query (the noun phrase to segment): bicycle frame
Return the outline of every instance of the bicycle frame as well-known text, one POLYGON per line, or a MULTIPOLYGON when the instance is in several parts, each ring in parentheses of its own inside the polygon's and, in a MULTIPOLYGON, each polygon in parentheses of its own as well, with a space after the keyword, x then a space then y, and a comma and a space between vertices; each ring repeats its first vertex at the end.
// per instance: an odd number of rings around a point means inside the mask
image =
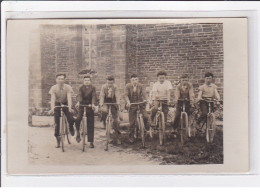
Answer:
POLYGON ((67 135, 67 139, 69 144, 70 144, 70 141, 68 132, 69 131, 68 129, 67 122, 63 108, 68 108, 68 106, 66 105, 62 105, 60 106, 56 106, 53 108, 60 108, 60 117, 59 121, 60 119, 59 132, 61 138, 62 148, 63 153, 65 151, 64 146, 65 137, 63 136, 67 135), (66 130, 67 130, 66 132, 64 128, 65 126, 62 126, 65 124, 66 125, 66 130))
POLYGON ((169 99, 159 99, 155 101, 159 101, 159 105, 158 110, 155 116, 155 125, 159 127, 159 141, 160 145, 163 145, 164 141, 165 125, 165 116, 162 110, 163 102, 167 101, 169 99), (161 121, 161 122, 158 121, 162 120, 161 121))
POLYGON ((88 107, 92 107, 92 105, 81 105, 79 106, 83 107, 84 110, 83 115, 83 127, 82 131, 83 137, 83 152, 85 151, 85 147, 86 143, 85 145, 85 140, 87 128, 87 121, 86 108, 88 107))
POLYGON ((178 102, 182 102, 182 105, 180 119, 180 128, 181 132, 180 130, 181 134, 180 133, 181 142, 182 146, 184 142, 184 130, 186 130, 187 133, 188 131, 188 136, 190 137, 191 135, 189 125, 189 119, 188 115, 186 111, 186 103, 184 102, 188 102, 189 104, 190 100, 186 99, 179 99, 178 102), (183 122, 185 121, 185 128, 184 128, 183 124, 184 124, 183 122), (187 118, 184 120, 182 119, 187 118))
POLYGON ((114 105, 119 105, 116 103, 104 103, 104 105, 108 105, 108 114, 106 120, 106 133, 107 139, 105 151, 108 151, 108 147, 110 136, 110 128, 109 124, 110 126, 112 122, 112 117, 111 106, 114 105))
MULTIPOLYGON (((214 106, 214 104, 216 101, 217 100, 207 99, 203 99, 203 101, 205 101, 208 105, 208 110, 206 124, 206 138, 207 142, 208 142, 212 143, 214 138, 216 127, 215 119, 215 115, 212 110, 214 106), (212 104, 213 102, 213 106, 212 108, 212 104)), ((202 128, 204 125, 203 123, 203 125, 202 128)))
MULTIPOLYGON (((138 129, 140 130, 142 139, 142 147, 145 147, 145 137, 144 126, 140 126, 144 124, 143 121, 143 116, 141 112, 140 105, 145 103, 147 102, 140 102, 138 103, 130 103, 130 105, 129 110, 132 104, 133 105, 137 105, 137 118, 136 123, 137 121, 138 129)), ((136 139, 138 137, 137 135, 138 133, 139 132, 135 131, 136 135, 136 139)), ((135 130, 137 130, 136 127, 135 130)))

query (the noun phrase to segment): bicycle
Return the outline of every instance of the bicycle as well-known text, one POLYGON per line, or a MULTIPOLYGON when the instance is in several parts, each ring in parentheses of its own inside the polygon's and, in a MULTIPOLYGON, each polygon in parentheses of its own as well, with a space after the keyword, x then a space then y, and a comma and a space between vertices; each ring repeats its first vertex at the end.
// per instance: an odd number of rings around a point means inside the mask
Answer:
POLYGON ((59 133, 61 138, 62 150, 64 153, 65 151, 64 145, 65 137, 66 135, 68 143, 69 144, 71 144, 71 135, 68 127, 68 123, 67 119, 63 110, 63 108, 68 108, 68 106, 66 105, 62 105, 60 106, 56 106, 53 108, 60 108, 60 122, 59 133))
MULTIPOLYGON (((165 138, 165 116, 162 110, 162 106, 163 102, 168 101, 168 99, 166 98, 160 98, 162 99, 153 100, 155 101, 159 101, 159 105, 158 110, 156 113, 155 118, 155 128, 157 128, 159 132, 159 144, 162 145, 163 145, 165 138)), ((152 136, 153 131, 152 133, 152 127, 150 127, 150 133, 151 139, 153 135, 152 136)))
MULTIPOLYGON (((216 122, 215 115, 212 109, 214 108, 214 104, 219 101, 215 100, 214 100, 210 98, 204 98, 201 100, 199 101, 206 101, 204 102, 208 103, 208 110, 206 122, 206 139, 208 143, 212 143, 213 142, 216 130, 216 122)), ((203 127, 205 123, 205 121, 202 126, 202 129, 203 127)))
POLYGON ((138 136, 138 130, 140 130, 142 142, 142 146, 144 149, 145 145, 145 128, 144 123, 143 116, 140 110, 140 105, 146 103, 146 101, 142 102, 136 103, 130 103, 129 110, 130 110, 131 105, 137 105, 137 120, 136 120, 138 128, 137 126, 135 129, 135 135, 137 139, 138 136))
POLYGON ((92 105, 79 105, 79 106, 84 108, 84 111, 82 120, 80 125, 80 129, 82 129, 82 133, 80 134, 82 134, 83 144, 83 152, 85 152, 85 148, 86 144, 85 142, 87 129, 87 119, 86 112, 86 108, 89 107, 90 107, 91 109, 92 105))
POLYGON ((108 146, 110 139, 110 133, 111 131, 113 118, 112 117, 111 106, 114 105, 120 105, 116 103, 104 103, 104 105, 108 105, 108 114, 106 120, 106 144, 105 151, 108 151, 108 146))
POLYGON ((191 137, 191 129, 189 123, 189 119, 188 115, 186 111, 186 103, 190 103, 190 100, 186 99, 179 99, 178 102, 182 103, 181 110, 180 121, 179 125, 180 123, 180 135, 181 145, 185 144, 184 143, 184 138, 185 134, 188 134, 188 137, 191 137))

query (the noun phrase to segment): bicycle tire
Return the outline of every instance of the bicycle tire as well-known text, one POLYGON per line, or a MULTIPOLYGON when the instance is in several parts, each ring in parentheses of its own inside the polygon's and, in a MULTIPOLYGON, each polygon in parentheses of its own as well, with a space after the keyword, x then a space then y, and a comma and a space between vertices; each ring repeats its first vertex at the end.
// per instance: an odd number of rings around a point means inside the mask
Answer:
POLYGON ((165 122, 164 113, 162 112, 159 117, 159 144, 162 146, 164 143, 165 127, 165 122))
POLYGON ((62 151, 65 152, 64 143, 64 134, 65 136, 64 132, 64 128, 63 123, 64 125, 63 119, 64 118, 60 117, 60 138, 61 136, 60 140, 62 145, 61 148, 62 146, 62 151))
POLYGON ((106 122, 106 145, 105 150, 108 151, 108 146, 110 138, 111 123, 111 118, 109 117, 107 117, 106 122))
POLYGON ((186 112, 182 112, 181 114, 180 121, 180 137, 181 145, 184 145, 185 134, 187 133, 188 123, 187 114, 186 112))
POLYGON ((207 118, 207 142, 209 143, 213 143, 215 133, 216 129, 215 117, 214 113, 210 113, 207 118))
POLYGON ((86 117, 83 117, 82 122, 82 132, 83 144, 82 142, 83 146, 83 152, 85 152, 86 142, 85 144, 86 134, 87 127, 86 129, 87 126, 86 121, 86 117))
POLYGON ((66 117, 64 117, 64 119, 65 133, 67 138, 68 144, 71 144, 71 135, 69 130, 68 123, 66 117))
POLYGON ((141 135, 142 142, 142 146, 144 149, 145 145, 145 128, 143 118, 140 114, 139 119, 139 127, 141 135))

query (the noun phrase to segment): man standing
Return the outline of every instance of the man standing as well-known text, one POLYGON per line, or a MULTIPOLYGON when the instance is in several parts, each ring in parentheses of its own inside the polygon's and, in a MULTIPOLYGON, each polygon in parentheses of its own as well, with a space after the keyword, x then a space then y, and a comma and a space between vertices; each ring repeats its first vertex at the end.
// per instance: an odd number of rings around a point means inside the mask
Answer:
POLYGON ((165 99, 162 104, 162 110, 164 114, 165 118, 165 121, 167 121, 167 117, 169 109, 168 108, 169 103, 170 105, 171 99, 171 94, 170 90, 173 89, 172 85, 170 81, 166 80, 167 73, 164 71, 159 71, 157 74, 158 81, 153 85, 152 92, 152 100, 154 100, 154 105, 152 109, 152 113, 151 118, 153 122, 154 120, 155 115, 158 110, 159 105, 159 101, 157 100, 164 99, 165 99))
POLYGON ((80 86, 79 91, 78 98, 78 102, 75 106, 79 108, 79 111, 77 117, 75 121, 77 131, 77 135, 76 139, 78 143, 81 141, 80 136, 80 125, 84 112, 84 107, 80 106, 81 105, 92 105, 92 107, 86 107, 87 125, 87 132, 88 142, 90 142, 90 148, 94 148, 94 143, 93 145, 94 139, 94 110, 97 98, 96 97, 96 88, 91 84, 91 80, 90 76, 86 75, 88 76, 84 76, 84 81, 82 86, 80 86))
POLYGON ((69 107, 67 108, 63 108, 63 111, 69 123, 69 127, 71 135, 74 136, 74 126, 73 128, 74 123, 74 119, 72 113, 72 95, 73 91, 71 86, 66 84, 65 83, 66 74, 60 73, 56 75, 56 85, 52 86, 49 92, 50 95, 51 93, 51 109, 48 113, 53 113, 54 111, 55 125, 55 134, 54 134, 57 140, 57 148, 60 147, 60 138, 61 140, 59 128, 60 122, 60 108, 55 108, 55 106, 67 105, 69 107))
POLYGON ((115 103, 119 105, 111 105, 111 111, 113 119, 113 127, 115 131, 115 135, 116 141, 117 144, 121 144, 121 142, 119 136, 120 132, 119 131, 119 121, 118 114, 120 99, 119 95, 119 91, 118 87, 114 84, 114 77, 112 76, 108 76, 107 79, 107 83, 102 86, 100 94, 100 105, 102 113, 102 120, 105 122, 108 114, 108 105, 103 104, 106 103, 115 103))
MULTIPOLYGON (((129 111, 129 121, 130 125, 129 130, 130 128, 129 139, 130 143, 133 143, 134 141, 134 132, 137 116, 137 111, 138 105, 131 105, 130 107, 130 103, 135 103, 147 101, 147 95, 142 85, 138 83, 138 78, 136 74, 132 74, 134 75, 131 75, 131 83, 129 83, 126 85, 125 94, 125 98, 127 107, 130 108, 129 111)), ((142 113, 144 121, 145 126, 147 130, 149 129, 148 118, 147 112, 146 112, 145 108, 145 104, 141 104, 140 107, 140 112, 142 113)))

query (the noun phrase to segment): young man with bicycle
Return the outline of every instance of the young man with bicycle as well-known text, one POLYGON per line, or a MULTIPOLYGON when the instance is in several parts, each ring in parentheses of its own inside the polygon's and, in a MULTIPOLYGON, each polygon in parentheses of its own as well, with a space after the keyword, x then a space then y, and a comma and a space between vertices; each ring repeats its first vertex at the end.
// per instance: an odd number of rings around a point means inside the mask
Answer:
POLYGON ((94 148, 94 143, 93 145, 94 139, 94 110, 97 99, 96 94, 96 89, 91 83, 91 79, 89 75, 85 75, 84 78, 83 85, 80 86, 79 91, 78 98, 78 102, 75 106, 79 109, 77 117, 75 121, 76 128, 77 132, 77 136, 76 139, 78 143, 81 141, 80 134, 80 124, 82 120, 84 112, 84 105, 91 105, 91 107, 86 107, 87 125, 87 132, 88 142, 90 142, 90 148, 94 148))
MULTIPOLYGON (((209 72, 205 74, 205 84, 199 87, 198 99, 197 100, 200 104, 201 115, 198 120, 198 124, 199 124, 203 121, 206 121, 208 112, 208 103, 204 100, 202 99, 214 99, 218 101, 220 100, 220 96, 217 90, 217 86, 211 82, 213 82, 213 77, 214 77, 212 73, 209 72)), ((213 104, 212 102, 212 106, 213 108, 213 104)), ((219 102, 216 103, 219 104, 219 102)))
POLYGON ((176 87, 175 94, 175 98, 174 103, 176 106, 176 114, 174 122, 173 121, 174 134, 176 137, 176 131, 179 126, 179 124, 182 108, 183 103, 185 103, 185 110, 189 116, 191 113, 191 108, 194 108, 195 98, 192 82, 189 82, 189 78, 187 74, 183 74, 180 78, 180 82, 176 87), (178 100, 183 99, 189 100, 186 102, 181 102, 178 100))
POLYGON ((100 105, 102 113, 102 120, 105 122, 108 114, 108 110, 109 106, 104 103, 115 103, 115 105, 111 105, 111 110, 113 121, 113 127, 115 131, 115 135, 116 141, 117 144, 121 144, 120 138, 119 137, 120 133, 119 128, 119 119, 118 112, 120 104, 119 105, 120 101, 119 90, 117 86, 117 85, 114 84, 114 77, 112 76, 108 76, 107 79, 107 83, 102 86, 100 94, 100 105))
POLYGON ((57 140, 57 148, 60 147, 60 140, 61 140, 59 128, 60 128, 60 108, 55 108, 55 106, 67 105, 69 107, 64 107, 63 110, 64 113, 67 118, 71 135, 74 136, 74 126, 73 128, 74 123, 74 119, 72 113, 72 95, 73 91, 71 86, 66 84, 65 83, 66 74, 60 73, 56 75, 56 85, 52 86, 49 92, 50 95, 51 93, 51 109, 49 112, 50 114, 54 113, 55 123, 55 134, 54 134, 57 140))
POLYGON ((154 101, 153 103, 151 119, 154 126, 154 118, 158 109, 160 102, 157 100, 164 99, 163 103, 162 104, 162 110, 164 114, 165 118, 165 122, 167 121, 167 117, 169 109, 168 110, 168 106, 171 102, 171 89, 173 89, 173 87, 170 81, 165 79, 167 75, 166 71, 162 70, 161 72, 160 70, 157 74, 158 81, 154 83, 152 90, 152 100, 154 101))
MULTIPOLYGON (((132 74, 131 77, 131 83, 126 84, 125 93, 126 107, 129 108, 129 121, 130 125, 129 130, 130 130, 129 137, 130 144, 134 142, 134 131, 136 126, 135 125, 137 121, 137 115, 138 105, 131 105, 131 103, 135 103, 146 102, 147 100, 147 96, 146 91, 145 91, 143 86, 139 83, 138 82, 138 78, 136 74, 132 74)), ((144 125, 145 123, 145 127, 148 131, 149 127, 148 120, 148 115, 145 108, 146 104, 144 103, 139 105, 141 114, 143 115, 144 125)))

